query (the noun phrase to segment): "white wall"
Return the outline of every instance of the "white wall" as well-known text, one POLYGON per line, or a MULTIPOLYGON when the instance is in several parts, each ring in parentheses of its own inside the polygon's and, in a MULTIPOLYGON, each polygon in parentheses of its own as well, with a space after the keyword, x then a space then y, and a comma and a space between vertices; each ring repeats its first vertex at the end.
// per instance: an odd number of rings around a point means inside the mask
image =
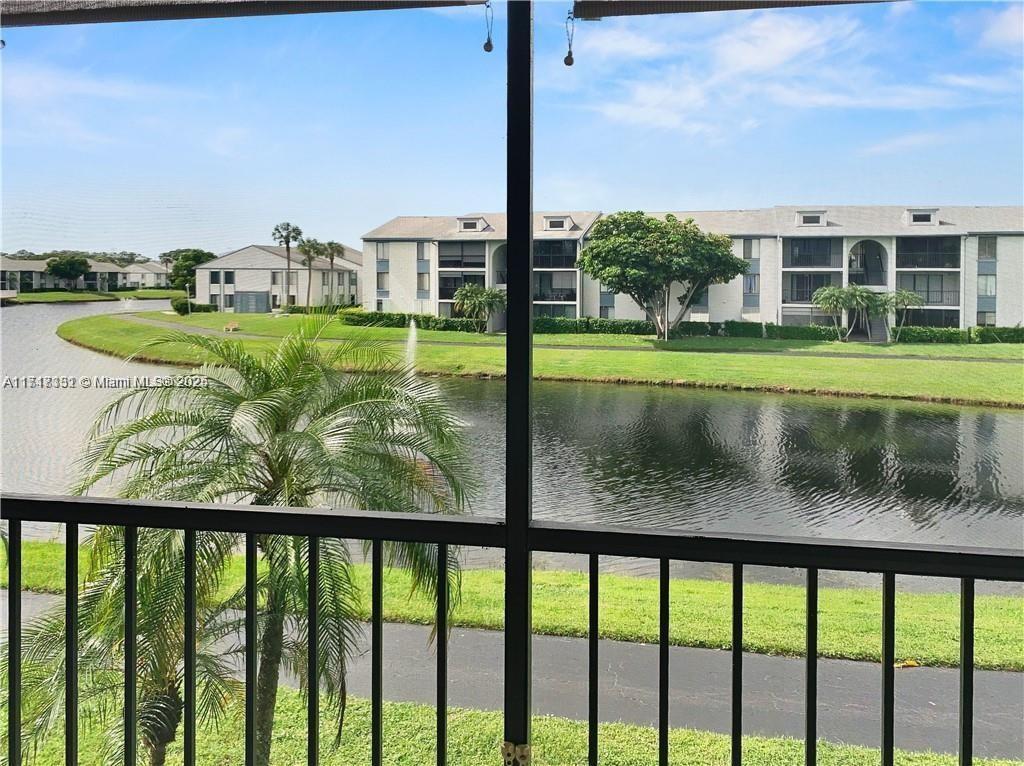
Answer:
POLYGON ((996 322, 998 326, 1007 327, 1024 324, 1024 236, 999 236, 997 240, 997 277, 996 322))

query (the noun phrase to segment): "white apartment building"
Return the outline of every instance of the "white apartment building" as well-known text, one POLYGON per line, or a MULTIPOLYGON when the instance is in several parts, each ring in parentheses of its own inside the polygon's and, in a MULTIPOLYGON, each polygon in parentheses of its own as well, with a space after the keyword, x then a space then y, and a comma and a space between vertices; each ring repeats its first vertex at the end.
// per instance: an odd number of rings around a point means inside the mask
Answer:
POLYGON ((150 287, 154 288, 167 287, 169 283, 168 279, 169 271, 165 265, 157 261, 145 261, 126 265, 123 269, 122 285, 134 288, 143 288, 150 287))
MULTIPOLYGON (((703 230, 730 236, 735 254, 749 261, 748 273, 726 284, 712 285, 691 308, 688 319, 718 322, 729 320, 787 324, 831 323, 811 305, 811 296, 821 286, 859 284, 883 293, 902 288, 919 293, 925 305, 910 312, 908 324, 967 328, 976 325, 1014 326, 1024 322, 1024 208, 1017 206, 836 206, 812 205, 743 210, 674 212, 679 219, 693 218, 703 230)), ((397 217, 364 235, 364 305, 365 309, 451 315, 454 290, 467 282, 502 288, 508 259, 504 214, 484 213, 461 216, 397 217)), ((575 260, 600 212, 549 212, 534 215, 534 316, 644 318, 644 312, 629 296, 610 293, 575 268, 575 260)), ((882 337, 881 321, 871 336, 882 337)))
POLYGON ((16 293, 20 291, 58 288, 106 291, 112 288, 126 286, 125 269, 113 263, 87 259, 91 269, 88 273, 74 281, 57 278, 47 273, 47 260, 31 260, 2 256, 0 260, 0 290, 16 293))
POLYGON ((343 257, 336 259, 333 268, 327 258, 317 258, 309 271, 296 246, 292 247, 290 276, 286 298, 285 274, 287 263, 285 247, 249 245, 224 254, 196 268, 196 302, 216 305, 220 311, 244 313, 262 313, 292 305, 307 306, 307 287, 310 305, 339 304, 358 304, 360 300, 359 270, 362 264, 362 253, 346 246, 343 257))

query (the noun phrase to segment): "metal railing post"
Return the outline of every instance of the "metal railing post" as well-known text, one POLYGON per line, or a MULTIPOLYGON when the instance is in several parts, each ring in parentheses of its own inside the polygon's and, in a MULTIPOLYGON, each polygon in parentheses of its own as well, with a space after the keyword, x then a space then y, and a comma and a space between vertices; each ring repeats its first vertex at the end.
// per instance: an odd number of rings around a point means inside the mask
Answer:
POLYGON ((532 27, 533 4, 530 0, 508 3, 507 102, 507 248, 508 252, 506 382, 506 531, 504 717, 504 741, 501 752, 506 765, 529 763, 531 667, 531 555, 528 542, 531 511, 532 434, 531 429, 532 329, 532 27))

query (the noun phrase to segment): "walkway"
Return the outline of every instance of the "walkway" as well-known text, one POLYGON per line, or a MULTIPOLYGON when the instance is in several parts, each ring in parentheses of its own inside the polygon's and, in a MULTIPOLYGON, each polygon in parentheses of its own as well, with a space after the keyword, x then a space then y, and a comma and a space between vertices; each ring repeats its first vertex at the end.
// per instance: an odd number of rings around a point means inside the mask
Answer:
MULTIPOLYGON (((890 354, 808 352, 783 349, 773 351, 738 349, 693 349, 665 350, 646 345, 607 346, 603 345, 566 345, 535 343, 533 348, 567 351, 575 350, 598 351, 625 351, 648 352, 728 354, 802 357, 819 358, 904 360, 954 362, 972 362, 1021 364, 1024 359, 1024 348, 1021 359, 952 356, 932 357, 909 354, 890 354)), ((127 312, 111 316, 138 323, 217 337, 252 340, 272 340, 280 337, 239 332, 227 333, 217 329, 185 325, 179 322, 159 320, 127 312)), ((505 343, 487 342, 466 344, 457 341, 427 340, 417 339, 417 345, 453 346, 464 346, 494 348, 505 348, 505 343)), ((343 339, 327 338, 323 340, 337 342, 343 339)))
MULTIPOLYGON (((918 668, 897 670, 895 736, 899 749, 956 753, 959 673, 956 669, 918 668)), ((819 732, 822 739, 872 747, 879 747, 881 672, 878 664, 824 659, 819 661, 819 732)), ((730 715, 731 654, 724 651, 674 647, 670 649, 670 725, 728 734, 730 715)), ((802 738, 804 725, 803 660, 746 653, 744 657, 744 731, 748 734, 802 738)), ((658 646, 602 640, 600 644, 600 720, 656 725, 658 711, 658 646)), ((533 712, 584 720, 587 716, 587 643, 584 639, 534 636, 533 712)), ((975 755, 1024 759, 1024 673, 975 671, 975 755)), ((454 629, 449 640, 449 705, 499 711, 502 704, 503 635, 493 631, 454 629)), ((435 704, 435 658, 429 638, 431 627, 388 623, 384 627, 384 697, 389 700, 435 704)), ((350 666, 350 691, 359 697, 370 696, 370 666, 367 631, 350 666)), ((63 603, 60 597, 24 593, 23 610, 26 619, 48 607, 63 603)))

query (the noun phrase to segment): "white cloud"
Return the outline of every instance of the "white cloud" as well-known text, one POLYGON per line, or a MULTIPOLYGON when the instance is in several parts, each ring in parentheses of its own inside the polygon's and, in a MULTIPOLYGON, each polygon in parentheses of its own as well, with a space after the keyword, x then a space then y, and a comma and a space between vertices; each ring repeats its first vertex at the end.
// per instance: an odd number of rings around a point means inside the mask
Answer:
POLYGON ((250 136, 249 131, 243 127, 233 126, 223 126, 210 132, 205 136, 204 144, 211 153, 224 157, 231 157, 238 156, 248 141, 250 136))
POLYGON ((667 43, 645 34, 641 34, 623 26, 601 27, 590 25, 578 29, 574 39, 575 53, 582 59, 592 58, 597 59, 648 59, 661 57, 673 51, 667 43))
POLYGON ((1004 9, 998 12, 988 14, 980 38, 982 45, 1018 55, 1024 54, 1024 4, 1017 2, 1009 2, 1004 9))
POLYGON ((22 64, 8 65, 4 69, 3 84, 4 98, 27 103, 55 102, 75 98, 94 98, 116 100, 128 100, 159 97, 175 94, 182 95, 184 91, 155 84, 114 77, 96 77, 87 72, 76 71, 22 64))
POLYGON ((866 146, 860 151, 864 155, 880 155, 902 153, 917 149, 936 145, 948 142, 949 138, 948 134, 924 132, 909 133, 898 136, 866 146))
POLYGON ((676 74, 659 82, 631 81, 624 84, 625 93, 623 98, 598 103, 593 108, 611 120, 622 123, 665 129, 679 129, 691 134, 708 132, 710 126, 698 117, 707 101, 705 93, 699 84, 682 75, 676 74))

